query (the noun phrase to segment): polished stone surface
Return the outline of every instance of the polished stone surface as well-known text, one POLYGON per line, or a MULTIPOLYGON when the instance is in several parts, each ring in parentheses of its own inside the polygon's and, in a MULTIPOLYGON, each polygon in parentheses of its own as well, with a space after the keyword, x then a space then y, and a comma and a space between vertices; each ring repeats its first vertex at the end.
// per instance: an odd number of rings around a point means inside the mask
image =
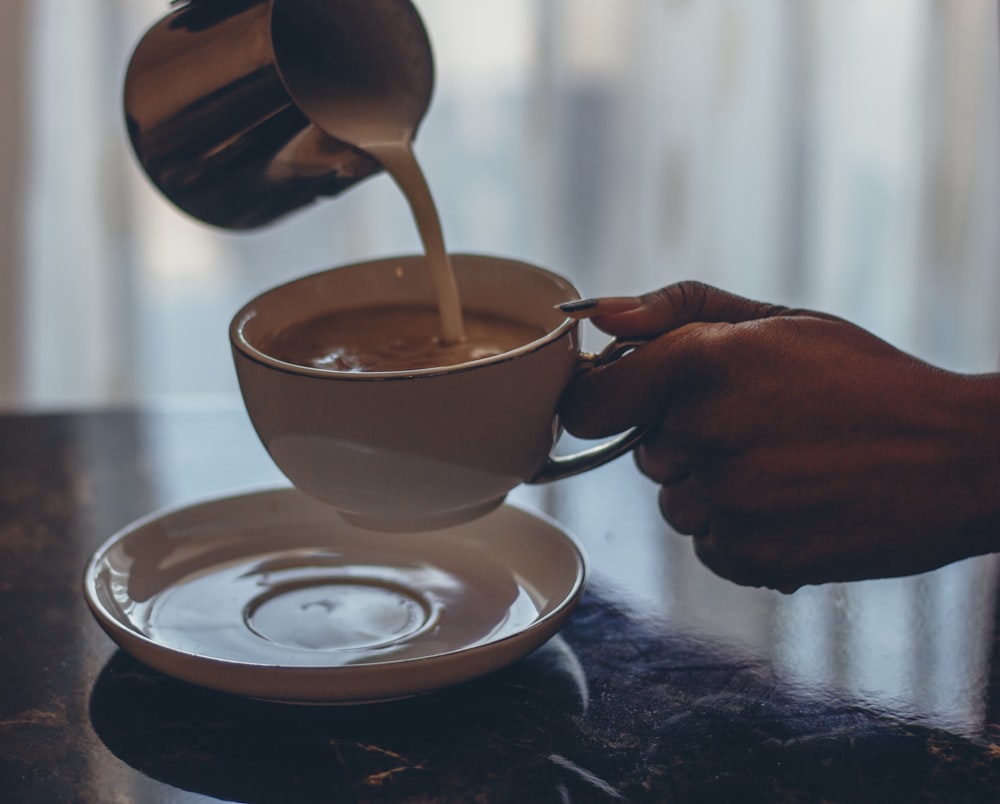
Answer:
POLYGON ((0 800, 13 802, 362 801, 994 801, 1000 799, 1000 645, 995 636, 997 565, 994 557, 976 559, 918 578, 801 590, 790 596, 732 586, 699 567, 686 540, 669 532, 656 515, 654 490, 626 460, 552 487, 519 489, 513 497, 553 515, 582 544, 591 570, 585 598, 560 635, 528 657, 490 676, 420 698, 380 705, 339 708, 286 706, 246 700, 193 687, 148 669, 114 647, 92 619, 81 594, 81 574, 91 551, 123 525, 158 508, 280 479, 240 410, 0 416, 0 800))

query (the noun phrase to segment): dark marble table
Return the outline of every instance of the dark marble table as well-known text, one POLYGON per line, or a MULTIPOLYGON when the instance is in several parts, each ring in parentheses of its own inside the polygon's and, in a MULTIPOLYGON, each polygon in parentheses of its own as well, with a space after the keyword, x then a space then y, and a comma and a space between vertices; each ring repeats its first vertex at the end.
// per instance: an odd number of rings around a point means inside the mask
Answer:
POLYGON ((546 645, 502 671, 448 690, 396 703, 341 708, 289 706, 250 701, 184 684, 146 668, 116 648, 92 618, 81 594, 81 575, 89 553, 119 528, 149 511, 280 479, 240 411, 109 412, 0 416, 0 802, 377 801, 581 802, 596 801, 1000 801, 1000 643, 995 637, 997 561, 989 556, 913 579, 804 589, 791 596, 734 587, 698 566, 685 539, 670 532, 656 514, 654 490, 626 460, 549 488, 521 488, 512 496, 557 518, 586 550, 590 571, 587 592, 564 630, 546 645))

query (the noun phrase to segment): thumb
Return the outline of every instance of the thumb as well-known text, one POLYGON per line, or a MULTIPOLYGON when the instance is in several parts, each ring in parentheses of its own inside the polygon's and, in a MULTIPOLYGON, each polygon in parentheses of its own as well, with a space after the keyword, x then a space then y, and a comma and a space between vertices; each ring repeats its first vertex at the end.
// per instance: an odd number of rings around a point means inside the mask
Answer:
POLYGON ((716 326, 704 324, 691 324, 657 337, 607 365, 584 372, 571 382, 561 398, 559 413, 562 423, 571 434, 584 438, 600 438, 621 432, 631 427, 655 424, 665 416, 673 398, 681 387, 690 386, 703 362, 696 356, 702 352, 705 336, 716 326))
POLYGON ((784 306, 754 301, 700 282, 690 280, 673 284, 638 297, 592 299, 571 303, 563 308, 568 315, 577 319, 588 318, 601 330, 619 337, 648 337, 658 335, 695 322, 718 323, 736 323, 786 314, 791 311, 784 306))

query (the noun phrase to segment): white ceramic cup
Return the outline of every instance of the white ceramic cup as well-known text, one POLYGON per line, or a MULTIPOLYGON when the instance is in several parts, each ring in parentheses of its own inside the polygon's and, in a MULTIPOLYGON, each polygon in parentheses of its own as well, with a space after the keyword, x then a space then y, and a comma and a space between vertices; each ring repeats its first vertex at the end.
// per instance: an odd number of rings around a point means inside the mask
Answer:
POLYGON ((291 323, 333 311, 370 305, 408 303, 435 304, 435 294, 422 256, 405 256, 349 265, 306 276, 265 292, 245 305, 232 320, 230 336, 240 386, 251 421, 274 462, 297 488, 334 506, 349 522, 377 530, 429 530, 469 521, 500 505, 509 491, 523 482, 543 482, 574 474, 606 462, 629 450, 642 434, 632 431, 575 456, 554 458, 549 455, 559 433, 556 417, 557 402, 571 377, 596 359, 579 351, 578 326, 554 306, 580 297, 576 289, 563 277, 523 262, 477 255, 451 256, 464 309, 498 313, 542 328, 545 336, 502 355, 442 368, 358 373, 298 366, 273 358, 259 348, 269 335, 291 323))

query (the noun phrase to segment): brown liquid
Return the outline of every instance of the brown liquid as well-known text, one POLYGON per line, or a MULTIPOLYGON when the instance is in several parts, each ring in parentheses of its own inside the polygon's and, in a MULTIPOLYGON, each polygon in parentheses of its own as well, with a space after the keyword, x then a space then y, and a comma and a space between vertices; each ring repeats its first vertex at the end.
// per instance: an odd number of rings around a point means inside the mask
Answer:
POLYGON ((445 343, 441 337, 439 312, 429 306, 387 305, 359 308, 323 314, 291 325, 273 335, 260 345, 261 351, 284 362, 316 368, 353 372, 382 371, 402 371, 455 365, 504 353, 537 339, 545 334, 543 329, 492 314, 469 311, 465 312, 465 337, 459 342, 445 343))

